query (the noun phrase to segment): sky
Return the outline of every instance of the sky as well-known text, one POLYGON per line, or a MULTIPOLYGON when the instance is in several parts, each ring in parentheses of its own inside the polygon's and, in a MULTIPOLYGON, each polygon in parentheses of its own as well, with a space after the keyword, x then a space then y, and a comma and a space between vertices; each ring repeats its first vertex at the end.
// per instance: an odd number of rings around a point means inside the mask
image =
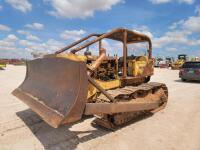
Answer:
MULTIPOLYGON (((107 32, 115 28, 122 27, 139 32, 143 33, 151 37, 153 45, 153 56, 170 56, 177 57, 177 55, 183 53, 193 57, 200 56, 200 0, 0 0, 0 58, 32 58, 31 53, 52 53, 72 42, 91 33, 102 33, 107 32)), ((104 41, 103 45, 107 48, 110 55, 114 54, 117 51, 121 51, 121 45, 112 41, 104 41)), ((133 47, 136 49, 140 49, 141 45, 133 47)))

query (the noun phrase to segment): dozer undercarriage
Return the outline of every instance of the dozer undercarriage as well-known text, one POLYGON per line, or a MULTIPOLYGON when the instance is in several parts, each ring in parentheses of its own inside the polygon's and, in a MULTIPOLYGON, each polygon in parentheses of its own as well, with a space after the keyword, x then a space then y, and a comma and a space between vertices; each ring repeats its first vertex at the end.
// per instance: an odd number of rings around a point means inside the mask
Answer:
POLYGON ((161 83, 148 82, 153 74, 153 60, 151 57, 151 41, 148 36, 129 30, 120 28, 104 34, 92 34, 58 51, 54 54, 44 56, 44 58, 40 58, 27 62, 27 70, 25 80, 18 88, 13 91, 13 94, 20 99, 39 115, 50 125, 56 128, 63 124, 75 122, 81 119, 83 115, 94 115, 98 118, 94 119, 94 123, 110 129, 114 129, 129 122, 139 116, 148 113, 154 113, 164 108, 167 102, 168 96, 168 91, 166 85, 161 83), (106 56, 106 50, 102 47, 101 40, 105 38, 123 42, 123 57, 119 58, 106 56), (148 56, 135 56, 127 57, 127 44, 134 43, 139 42, 149 42, 148 56), (76 55, 75 53, 97 42, 99 42, 99 56, 97 57, 93 56, 88 53, 84 55, 76 55), (72 50, 71 48, 84 41, 94 36, 97 38, 81 45, 72 50), (72 52, 65 54, 60 54, 70 48, 72 52))
MULTIPOLYGON (((105 127, 112 130, 124 125, 129 122, 138 117, 147 114, 153 114, 158 111, 164 108, 167 104, 168 92, 167 88, 164 84, 160 83, 155 83, 151 82, 149 83, 145 83, 138 86, 127 86, 125 87, 107 91, 111 96, 115 98, 115 100, 114 104, 125 104, 124 111, 125 112, 122 112, 116 113, 115 110, 112 110, 113 114, 110 114, 110 110, 113 103, 111 102, 102 94, 98 97, 97 98, 97 103, 101 104, 102 106, 98 110, 98 107, 94 107, 95 114, 101 114, 102 108, 108 107, 110 107, 108 112, 103 115, 96 115, 97 118, 93 122, 97 124, 105 127), (132 104, 132 107, 128 107, 131 106, 132 104)), ((121 110, 122 106, 118 106, 121 107, 121 108, 115 108, 121 110)), ((85 113, 88 114, 87 110, 85 113)))

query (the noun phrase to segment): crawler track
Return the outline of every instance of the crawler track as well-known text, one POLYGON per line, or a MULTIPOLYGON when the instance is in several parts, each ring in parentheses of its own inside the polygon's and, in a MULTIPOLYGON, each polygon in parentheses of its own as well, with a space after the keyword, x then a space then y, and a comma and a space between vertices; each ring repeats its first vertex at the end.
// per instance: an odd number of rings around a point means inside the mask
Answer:
MULTIPOLYGON (((112 90, 108 90, 107 92, 114 97, 115 101, 114 103, 121 102, 121 101, 125 102, 129 102, 133 103, 137 102, 146 103, 153 101, 159 101, 159 105, 157 109, 151 110, 140 111, 130 112, 126 112, 114 114, 107 114, 97 115, 97 117, 94 121, 93 123, 104 127, 113 130, 121 126, 125 125, 131 121, 136 119, 140 116, 144 115, 145 114, 152 114, 157 112, 165 107, 167 103, 168 95, 168 90, 165 84, 161 83, 158 83, 153 82, 149 83, 145 83, 138 86, 127 86, 125 87, 112 90)), ((111 103, 105 96, 101 94, 101 95, 97 97, 97 102, 100 103, 111 103)))

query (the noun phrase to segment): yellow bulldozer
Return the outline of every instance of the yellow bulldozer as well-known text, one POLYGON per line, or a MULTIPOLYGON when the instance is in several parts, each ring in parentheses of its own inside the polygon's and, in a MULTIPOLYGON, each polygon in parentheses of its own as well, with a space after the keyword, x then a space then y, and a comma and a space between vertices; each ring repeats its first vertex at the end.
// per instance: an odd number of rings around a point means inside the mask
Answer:
POLYGON ((5 59, 0 59, 0 70, 5 70, 7 64, 5 59))
POLYGON ((180 54, 179 56, 178 54, 178 58, 173 64, 172 62, 171 69, 174 70, 179 70, 187 59, 187 55, 185 54, 180 54))
POLYGON ((0 63, 0 70, 4 70, 6 67, 6 63, 0 63))
POLYGON ((46 122, 51 126, 56 128, 63 124, 67 124, 75 122, 79 120, 86 115, 93 115, 97 118, 92 122, 109 129, 115 129, 124 125, 138 117, 145 114, 152 114, 162 109, 166 106, 168 98, 168 90, 165 84, 154 82, 149 82, 150 78, 153 74, 154 70, 154 61, 152 58, 152 44, 150 38, 143 34, 122 28, 117 28, 107 33, 99 34, 91 34, 67 46, 53 54, 46 55, 41 58, 33 60, 27 62, 27 69, 25 79, 21 85, 11 93, 24 102, 46 122), (123 56, 119 58, 116 56, 108 56, 102 42, 103 39, 109 39, 123 43, 123 56), (147 55, 135 56, 128 56, 128 44, 144 42, 148 43, 147 55), (99 54, 98 56, 93 56, 90 51, 86 50, 82 56, 79 52, 94 44, 98 44, 99 54))

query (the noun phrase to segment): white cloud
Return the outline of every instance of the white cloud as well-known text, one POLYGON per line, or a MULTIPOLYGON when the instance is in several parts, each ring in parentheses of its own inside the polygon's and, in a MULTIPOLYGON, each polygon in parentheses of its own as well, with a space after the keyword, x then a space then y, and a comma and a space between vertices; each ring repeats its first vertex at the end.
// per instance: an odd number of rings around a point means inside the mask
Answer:
POLYGON ((27 0, 5 0, 5 2, 6 2, 12 6, 14 8, 24 13, 28 11, 31 11, 32 7, 32 4, 27 0))
POLYGON ((150 32, 148 27, 143 25, 144 26, 138 26, 134 27, 133 31, 137 32, 142 33, 150 37, 151 38, 153 38, 153 34, 150 32))
POLYGON ((5 38, 1 40, 0 41, 0 54, 1 58, 23 58, 27 57, 27 53, 28 54, 23 48, 19 47, 18 42, 19 40, 15 35, 11 34, 9 35, 5 38))
POLYGON ((9 34, 7 37, 1 40, 0 41, 0 51, 4 51, 7 50, 5 51, 11 50, 15 50, 16 48, 16 41, 19 39, 13 34, 9 34))
POLYGON ((165 51, 174 52, 178 50, 178 49, 173 47, 169 47, 165 49, 167 50, 165 51))
POLYGON ((70 39, 75 40, 81 39, 80 38, 81 36, 87 32, 83 30, 67 30, 63 31, 61 34, 60 32, 60 37, 66 40, 70 39))
POLYGON ((27 40, 20 40, 19 43, 22 47, 23 46, 27 47, 32 45, 32 43, 27 40))
POLYGON ((181 31, 170 31, 172 32, 167 32, 162 36, 158 38, 154 38, 153 41, 153 46, 157 48, 160 48, 169 44, 183 44, 187 43, 186 34, 187 36, 187 34, 181 31))
MULTIPOLYGON (((159 48, 160 48, 163 46, 169 46, 181 44, 181 45, 192 46, 200 46, 200 39, 199 39, 193 35, 198 35, 196 34, 200 33, 200 16, 198 15, 196 16, 192 16, 186 19, 183 19, 174 23, 168 28, 172 30, 170 31, 165 33, 163 36, 152 39, 154 40, 154 47, 159 48), (192 37, 194 38, 191 38, 192 37)), ((197 6, 196 8, 198 8, 197 6)))
POLYGON ((183 22, 183 28, 184 28, 190 31, 194 32, 198 32, 199 34, 200 30, 200 16, 191 16, 193 17, 189 17, 189 19, 188 19, 183 22))
POLYGON ((153 41, 153 46, 156 48, 160 48, 167 45, 168 46, 177 45, 179 44, 189 46, 196 46, 200 45, 200 40, 198 39, 189 39, 189 37, 188 36, 192 34, 190 31, 182 30, 178 31, 176 30, 174 31, 166 32, 164 35, 158 38, 154 38, 153 41))
POLYGON ((44 25, 40 23, 33 23, 31 24, 27 24, 24 26, 31 29, 40 30, 44 29, 44 25))
POLYGON ((194 33, 200 33, 200 16, 192 16, 187 19, 178 21, 179 22, 175 22, 168 28, 172 30, 178 30, 176 29, 184 31, 191 32, 191 34, 194 33))
POLYGON ((136 31, 137 30, 144 31, 145 29, 145 31, 150 29, 146 26, 144 25, 140 25, 142 26, 135 26, 136 31))
POLYGON ((63 47, 66 45, 64 43, 53 39, 50 39, 46 42, 47 46, 50 46, 50 49, 53 50, 58 50, 58 49, 63 47))
POLYGON ((27 51, 32 53, 33 52, 51 53, 52 53, 60 48, 64 47, 64 43, 61 42, 53 39, 50 39, 45 42, 42 42, 40 43, 27 40, 21 40, 20 39, 19 44, 24 47, 27 51))
POLYGON ((5 40, 5 41, 14 42, 18 40, 18 36, 17 38, 14 34, 9 34, 5 40))
POLYGON ((0 31, 7 31, 7 32, 11 30, 11 28, 5 25, 1 24, 0 25, 0 31))
POLYGON ((172 2, 176 2, 189 4, 193 4, 195 0, 148 0, 154 4, 162 4, 172 2))
POLYGON ((143 30, 138 31, 140 30, 133 30, 133 31, 144 34, 151 38, 153 38, 153 34, 149 31, 147 30, 141 31, 143 30))
POLYGON ((31 34, 30 32, 23 30, 17 30, 17 34, 18 33, 22 35, 25 35, 26 39, 29 40, 36 41, 40 41, 40 38, 31 34))
MULTIPOLYGON (((45 54, 50 53, 52 53, 61 48, 64 47, 65 44, 59 41, 52 39, 42 42, 37 41, 30 39, 32 40, 23 39, 19 39, 16 35, 12 34, 10 34, 1 40, 0 41, 0 53, 1 57, 10 58, 31 58, 31 53, 33 52, 37 52, 35 53, 41 52, 45 54)), ((20 32, 24 30, 19 30, 20 33, 24 33, 25 32, 20 32)))
POLYGON ((30 35, 26 36, 26 38, 27 40, 38 41, 40 40, 39 37, 33 35, 30 35))
POLYGON ((172 0, 149 0, 154 4, 158 4, 167 3, 171 1, 172 0))
POLYGON ((17 33, 24 35, 29 35, 31 34, 27 31, 23 30, 17 30, 17 33))
POLYGON ((179 20, 181 21, 175 22, 168 28, 172 30, 177 28, 179 26, 184 23, 184 20, 179 20))
POLYGON ((90 17, 94 15, 95 11, 103 11, 110 10, 112 6, 122 2, 122 0, 44 0, 44 1, 49 3, 52 5, 53 9, 52 11, 49 11, 50 14, 56 16, 67 18, 83 18, 90 17))

